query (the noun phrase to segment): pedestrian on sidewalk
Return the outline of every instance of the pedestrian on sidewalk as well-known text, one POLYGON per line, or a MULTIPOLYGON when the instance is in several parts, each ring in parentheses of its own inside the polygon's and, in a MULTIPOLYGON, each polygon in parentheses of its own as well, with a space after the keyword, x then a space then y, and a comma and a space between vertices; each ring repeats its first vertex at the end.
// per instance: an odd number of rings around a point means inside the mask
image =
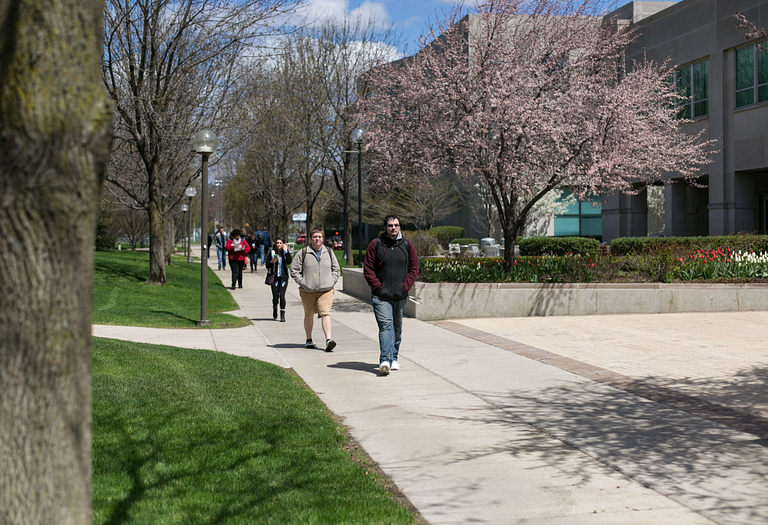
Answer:
POLYGON ((271 238, 265 226, 262 226, 261 231, 257 233, 257 241, 261 240, 260 253, 261 258, 262 266, 265 266, 265 254, 268 254, 272 244, 271 238))
POLYGON ((273 319, 277 319, 278 300, 280 309, 280 322, 285 322, 285 316, 286 300, 285 295, 287 287, 289 275, 289 267, 292 262, 292 257, 286 245, 281 237, 277 237, 275 243, 275 247, 268 255, 268 259, 266 264, 268 273, 273 275, 273 281, 271 285, 273 309, 273 319))
POLYGON ((251 232, 247 240, 250 250, 248 254, 248 259, 250 263, 250 268, 252 272, 256 271, 257 264, 258 250, 258 246, 255 233, 251 232))
POLYGON ((406 303, 409 291, 417 279, 419 270, 417 254, 413 244, 403 238, 398 217, 390 214, 384 221, 385 231, 367 246, 364 262, 364 276, 372 291, 372 304, 379 331, 380 357, 379 371, 383 375, 388 375, 391 370, 400 370, 398 358, 401 340, 403 309, 406 303))
POLYGON ((264 265, 265 257, 265 251, 268 252, 271 246, 265 246, 265 239, 263 233, 258 227, 255 233, 255 250, 253 254, 253 259, 255 264, 258 264, 259 258, 261 259, 262 265, 264 265))
POLYGON ((340 265, 333 252, 324 245, 324 233, 322 228, 312 227, 309 232, 310 240, 310 245, 305 247, 294 257, 291 269, 291 276, 299 286, 300 294, 304 309, 304 325, 306 337, 305 348, 315 348, 312 338, 312 333, 315 313, 320 318, 322 327, 326 340, 325 352, 331 352, 337 343, 332 339, 332 324, 330 316, 334 293, 334 287, 341 273, 340 265))
POLYGON ((228 240, 226 232, 224 230, 223 226, 219 225, 217 233, 214 236, 214 240, 216 248, 218 260, 218 270, 226 269, 227 252, 226 251, 226 244, 228 240))
POLYGON ((237 283, 238 288, 242 288, 243 269, 246 267, 247 254, 250 248, 247 242, 240 237, 240 230, 235 229, 231 232, 230 237, 225 246, 229 256, 232 278, 232 282, 231 289, 234 290, 237 283))

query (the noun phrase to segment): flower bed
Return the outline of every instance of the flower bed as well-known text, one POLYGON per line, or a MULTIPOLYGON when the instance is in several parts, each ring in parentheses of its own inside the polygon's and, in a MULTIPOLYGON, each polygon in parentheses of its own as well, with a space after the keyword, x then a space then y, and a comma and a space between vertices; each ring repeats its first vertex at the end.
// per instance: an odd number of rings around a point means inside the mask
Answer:
POLYGON ((585 257, 573 256, 515 257, 508 275, 504 270, 503 258, 425 258, 420 261, 420 281, 431 283, 622 283, 665 283, 703 281, 726 283, 760 282, 768 277, 768 252, 733 251, 728 248, 719 248, 712 250, 697 250, 692 253, 676 253, 671 250, 662 250, 655 254, 642 255, 585 257))

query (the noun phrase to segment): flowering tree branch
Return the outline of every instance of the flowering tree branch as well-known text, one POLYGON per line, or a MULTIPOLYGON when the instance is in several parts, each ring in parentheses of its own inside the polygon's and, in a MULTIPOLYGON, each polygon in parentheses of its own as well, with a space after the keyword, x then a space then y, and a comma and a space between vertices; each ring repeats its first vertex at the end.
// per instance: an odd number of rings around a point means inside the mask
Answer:
POLYGON ((375 69, 366 77, 371 93, 361 104, 359 117, 368 127, 372 177, 380 184, 410 178, 434 178, 445 172, 462 179, 478 176, 485 178, 498 211, 505 242, 505 265, 509 269, 513 247, 533 207, 554 189, 567 187, 579 200, 634 190, 632 186, 680 176, 692 181, 703 173, 710 160, 713 141, 703 141, 704 131, 692 135, 682 130, 675 105, 679 98, 670 82, 668 65, 643 61, 626 65, 625 53, 635 34, 630 31, 616 31, 597 14, 597 2, 589 0, 576 4, 568 0, 487 0, 477 5, 477 14, 466 16, 457 8, 423 43, 420 51, 413 57, 375 69))

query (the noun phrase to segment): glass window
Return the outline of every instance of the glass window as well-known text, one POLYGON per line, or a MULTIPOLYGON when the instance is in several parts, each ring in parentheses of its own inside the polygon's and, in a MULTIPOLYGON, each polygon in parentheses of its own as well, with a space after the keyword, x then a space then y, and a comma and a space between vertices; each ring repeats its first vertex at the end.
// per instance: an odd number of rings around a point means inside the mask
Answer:
MULTIPOLYGON (((568 206, 567 210, 561 215, 554 217, 554 236, 602 236, 601 202, 596 207, 589 201, 576 201, 568 206)), ((567 199, 571 194, 568 190, 564 190, 561 199, 567 199)))
POLYGON ((682 66, 675 71, 675 78, 677 93, 681 98, 678 102, 679 109, 678 118, 687 119, 707 116, 709 111, 708 100, 708 58, 698 62, 682 66))
POLYGON ((555 217, 554 226, 554 236, 579 236, 580 224, 580 220, 578 217, 568 216, 559 216, 555 217))
POLYGON ((698 117, 708 115, 708 60, 704 60, 693 64, 693 116, 698 117))
POLYGON ((678 114, 678 118, 687 119, 691 117, 690 105, 691 101, 691 95, 690 66, 685 66, 678 71, 677 80, 677 87, 678 95, 683 98, 680 103, 680 109, 678 114))
POLYGON ((760 102, 768 101, 768 40, 764 40, 754 44, 736 49, 736 108, 760 102))

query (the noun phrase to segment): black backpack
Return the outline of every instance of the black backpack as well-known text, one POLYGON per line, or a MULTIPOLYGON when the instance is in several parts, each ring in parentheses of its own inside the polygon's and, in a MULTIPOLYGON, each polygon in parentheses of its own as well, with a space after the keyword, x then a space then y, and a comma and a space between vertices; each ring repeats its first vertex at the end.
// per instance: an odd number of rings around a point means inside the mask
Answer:
POLYGON ((256 243, 257 245, 261 245, 264 244, 264 237, 262 233, 260 232, 258 232, 256 236, 256 243))

